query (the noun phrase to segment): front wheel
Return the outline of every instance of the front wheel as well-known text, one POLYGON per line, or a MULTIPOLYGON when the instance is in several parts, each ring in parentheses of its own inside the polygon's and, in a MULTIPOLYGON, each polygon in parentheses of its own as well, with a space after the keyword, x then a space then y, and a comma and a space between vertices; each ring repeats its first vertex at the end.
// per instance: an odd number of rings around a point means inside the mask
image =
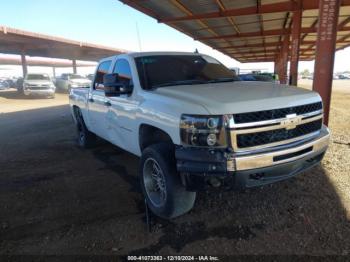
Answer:
POLYGON ((140 169, 140 176, 141 186, 143 193, 146 198, 149 207, 155 215, 166 219, 170 219, 184 214, 191 210, 194 204, 196 196, 195 192, 186 191, 185 187, 181 184, 181 180, 179 175, 176 171, 173 146, 165 143, 161 143, 150 146, 144 150, 141 158, 140 169))

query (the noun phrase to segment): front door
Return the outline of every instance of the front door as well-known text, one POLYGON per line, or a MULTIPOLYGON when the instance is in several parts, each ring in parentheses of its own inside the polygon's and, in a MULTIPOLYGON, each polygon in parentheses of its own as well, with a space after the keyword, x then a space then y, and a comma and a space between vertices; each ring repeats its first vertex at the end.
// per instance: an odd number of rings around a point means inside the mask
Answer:
POLYGON ((108 71, 112 61, 108 60, 100 63, 100 64, 96 72, 94 81, 93 85, 93 89, 88 98, 88 102, 90 126, 91 131, 97 135, 105 139, 108 139, 107 126, 106 120, 109 106, 108 105, 108 101, 106 97, 104 92, 103 77, 108 71))
MULTIPOLYGON (((107 120, 108 126, 109 140, 120 147, 126 149, 131 152, 136 153, 138 150, 138 132, 135 118, 138 107, 138 102, 134 98, 132 93, 128 95, 122 95, 114 97, 109 98, 110 105, 107 120)), ((115 68, 113 69, 113 73, 117 73, 120 78, 131 86, 133 86, 133 82, 131 69, 128 60, 121 58, 116 61, 115 68)))

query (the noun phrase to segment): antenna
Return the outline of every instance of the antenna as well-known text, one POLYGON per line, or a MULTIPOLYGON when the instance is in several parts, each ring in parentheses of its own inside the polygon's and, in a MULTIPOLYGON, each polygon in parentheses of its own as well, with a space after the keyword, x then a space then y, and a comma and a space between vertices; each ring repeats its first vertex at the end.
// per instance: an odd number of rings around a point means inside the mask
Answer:
POLYGON ((141 41, 138 25, 137 21, 136 24, 136 29, 138 41, 139 49, 140 53, 142 50, 141 41))

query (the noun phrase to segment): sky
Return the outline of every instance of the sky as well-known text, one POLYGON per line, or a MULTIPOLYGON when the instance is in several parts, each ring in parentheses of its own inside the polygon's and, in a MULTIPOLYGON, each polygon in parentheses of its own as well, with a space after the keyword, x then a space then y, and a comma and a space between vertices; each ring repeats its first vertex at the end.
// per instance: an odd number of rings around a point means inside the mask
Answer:
MULTIPOLYGON (((212 56, 216 58, 228 67, 238 67, 242 69, 257 69, 273 72, 273 63, 251 63, 243 64, 189 37, 166 25, 158 23, 155 19, 151 18, 116 0, 14 0, 8 1, 2 0, 1 7, 0 25, 6 26, 29 31, 57 36, 79 41, 94 43, 134 51, 187 51, 192 52, 197 49, 201 52, 212 56), (142 46, 139 45, 137 34, 138 27, 142 46)), ((337 52, 335 63, 335 72, 349 70, 350 48, 337 52)), ((0 75, 21 75, 21 68, 17 66, 0 66, 0 75)), ((313 72, 314 62, 300 62, 299 71, 307 69, 313 72)), ((52 69, 39 67, 30 67, 28 72, 44 72, 52 74, 52 69)), ((78 73, 85 74, 93 72, 94 68, 78 68, 78 73)), ((72 72, 72 68, 56 69, 57 75, 66 72, 72 72)))

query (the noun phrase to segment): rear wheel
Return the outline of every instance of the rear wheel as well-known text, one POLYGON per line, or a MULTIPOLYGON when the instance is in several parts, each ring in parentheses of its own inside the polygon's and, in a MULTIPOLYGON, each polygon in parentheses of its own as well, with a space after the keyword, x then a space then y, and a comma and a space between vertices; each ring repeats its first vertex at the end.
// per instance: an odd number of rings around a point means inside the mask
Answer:
POLYGON ((149 207, 155 215, 166 219, 170 219, 182 215, 191 210, 194 204, 196 196, 195 192, 186 191, 185 187, 181 183, 180 177, 176 170, 176 166, 174 157, 173 146, 165 143, 161 143, 159 144, 151 145, 144 150, 141 158, 140 169, 140 178, 142 190, 147 201, 149 207))
POLYGON ((96 141, 96 135, 89 131, 86 126, 80 109, 76 109, 77 130, 78 136, 78 140, 77 138, 78 144, 79 146, 85 148, 90 148, 94 146, 96 141))

